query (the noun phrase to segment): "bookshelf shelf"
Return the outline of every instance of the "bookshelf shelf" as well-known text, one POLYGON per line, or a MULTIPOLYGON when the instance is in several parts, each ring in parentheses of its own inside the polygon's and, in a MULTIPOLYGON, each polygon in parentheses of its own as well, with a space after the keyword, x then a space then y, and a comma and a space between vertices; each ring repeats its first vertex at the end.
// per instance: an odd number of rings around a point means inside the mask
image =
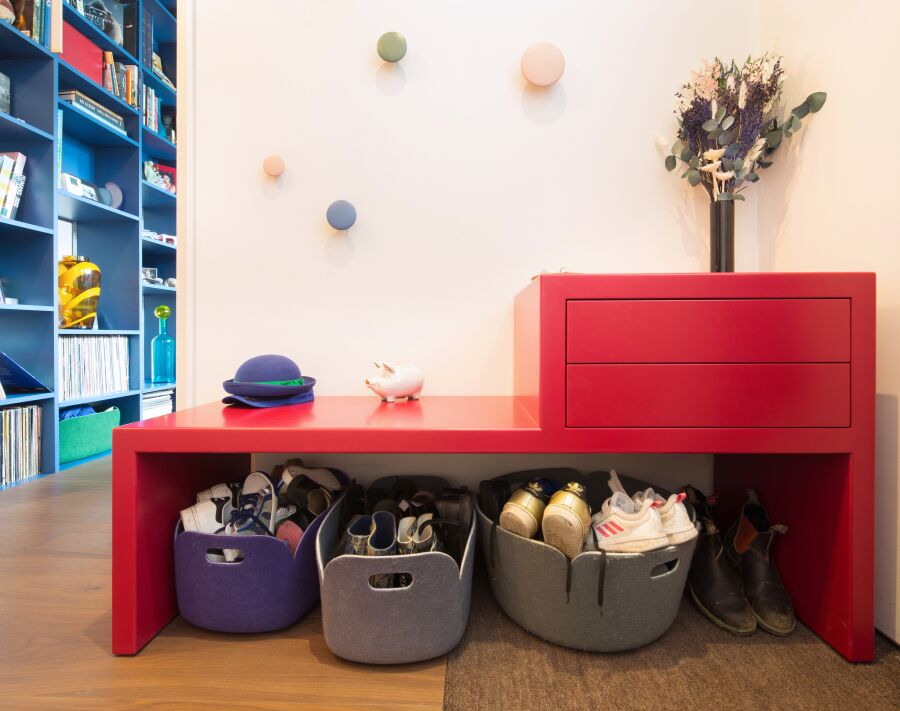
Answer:
POLYGON ((31 140, 38 138, 50 141, 54 140, 53 135, 31 125, 23 120, 4 112, 0 111, 0 142, 11 144, 25 140, 31 140))
POLYGON ((119 147, 136 147, 140 144, 125 134, 107 125, 66 101, 58 100, 58 106, 63 112, 63 134, 74 137, 82 142, 92 146, 119 147))
POLYGON ((138 61, 134 56, 73 7, 67 3, 64 6, 63 18, 102 50, 112 52, 116 61, 137 65, 138 61))
POLYGON ((60 90, 74 89, 82 92, 92 99, 106 105, 111 105, 116 112, 137 115, 140 109, 134 107, 99 84, 62 59, 58 59, 59 80, 60 90))
POLYGON ((107 451, 77 460, 61 464, 59 468, 62 471, 93 461, 109 456, 111 454, 111 450, 107 450, 107 451))
MULTIPOLYGON (((98 70, 90 69, 91 46, 56 55, 9 24, 0 21, 0 70, 10 78, 11 110, 0 113, 0 150, 25 154, 27 179, 16 219, 0 219, 0 270, 8 296, 18 297, 20 304, 0 304, 0 348, 54 392, 16 395, 0 399, 0 409, 36 405, 41 412, 39 473, 0 488, 5 489, 98 457, 60 465, 59 410, 80 405, 119 408, 123 425, 141 419, 144 395, 176 388, 174 384, 150 384, 150 342, 158 329, 153 310, 159 303, 176 306, 176 289, 141 285, 142 267, 155 267, 162 278, 176 276, 177 248, 142 236, 142 229, 176 235, 176 196, 142 180, 145 159, 176 167, 178 148, 164 137, 143 126, 144 106, 134 106, 103 87, 98 70), (101 267, 102 287, 97 316, 100 329, 59 329, 58 324, 57 263, 64 252, 84 255, 101 267), (128 390, 86 397, 75 397, 81 390, 68 390, 64 401, 61 357, 83 357, 88 366, 105 363, 107 344, 92 340, 115 336, 108 345, 120 364, 127 358, 127 381, 123 370, 105 382, 128 390), (102 187, 114 181, 122 191, 123 201, 118 210, 59 188, 59 171, 102 187), (59 98, 60 93, 76 91, 99 105, 97 114, 59 98), (103 109, 123 117, 124 133, 102 119, 103 109), (73 242, 63 242, 59 220, 73 221, 73 242)), ((150 51, 162 57, 164 70, 174 78, 176 66, 177 0, 143 0, 135 4, 133 42, 126 50, 67 2, 63 4, 62 19, 101 52, 111 52, 117 62, 138 67, 141 80, 154 89, 168 115, 175 113, 177 93, 152 74, 150 51)), ((174 330, 177 313, 169 321, 174 330)))
POLYGON ((142 284, 142 292, 145 294, 174 294, 177 288, 163 285, 142 284))
POLYGON ((10 304, 0 303, 0 311, 18 311, 55 312, 55 306, 34 305, 28 304, 10 304))
POLYGON ((138 221, 140 216, 110 207, 98 202, 72 194, 58 189, 58 217, 77 222, 94 222, 116 220, 138 221))
POLYGON ((0 218, 0 237, 7 233, 33 232, 48 235, 54 235, 53 229, 22 221, 0 218))
POLYGON ((48 50, 14 28, 10 23, 0 22, 0 57, 7 59, 47 59, 53 57, 48 50))
POLYGON ((176 389, 176 382, 154 384, 148 381, 144 381, 143 392, 148 393, 171 389, 176 389))
POLYGON ((141 334, 141 330, 131 329, 99 329, 95 330, 89 329, 61 329, 57 328, 57 335, 62 336, 101 336, 116 335, 137 336, 141 334))
POLYGON ((49 393, 26 394, 18 395, 12 395, 8 394, 5 398, 0 399, 0 407, 6 407, 12 405, 16 405, 35 402, 52 399, 54 397, 54 393, 49 393))
POLYGON ((59 407, 61 408, 105 402, 112 400, 116 400, 133 396, 140 394, 142 390, 136 389, 132 389, 126 391, 79 398, 59 402, 59 407))
POLYGON ((151 130, 146 125, 142 126, 144 147, 144 151, 145 155, 159 159, 165 162, 176 161, 177 151, 177 146, 167 139, 151 130))

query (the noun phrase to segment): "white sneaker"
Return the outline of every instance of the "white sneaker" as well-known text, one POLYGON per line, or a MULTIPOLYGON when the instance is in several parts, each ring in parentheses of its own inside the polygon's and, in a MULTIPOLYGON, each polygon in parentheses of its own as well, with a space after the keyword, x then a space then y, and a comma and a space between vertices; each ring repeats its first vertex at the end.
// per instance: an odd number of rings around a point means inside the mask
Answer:
MULTIPOLYGON (((330 491, 335 491, 341 488, 340 482, 333 472, 326 468, 308 468, 303 466, 302 460, 293 459, 287 461, 280 470, 280 484, 278 484, 278 493, 286 491, 287 487, 294 478, 304 475, 320 486, 330 491)), ((277 478, 278 468, 273 473, 273 477, 277 478)))
POLYGON ((197 493, 196 499, 197 503, 210 500, 215 498, 230 497, 232 507, 237 509, 240 505, 240 494, 242 490, 242 484, 237 482, 230 482, 217 484, 210 488, 197 493))
POLYGON ((628 553, 641 553, 669 546, 669 540, 654 501, 648 498, 638 508, 625 491, 618 479, 615 470, 611 470, 610 485, 613 495, 603 503, 600 512, 593 516, 592 523, 598 549, 609 552, 628 553))
POLYGON ((180 512, 181 523, 185 531, 205 533, 213 533, 222 532, 226 524, 230 522, 232 509, 230 496, 224 496, 202 501, 180 512))
POLYGON ((691 519, 683 502, 687 495, 683 492, 671 495, 665 500, 650 487, 644 491, 636 493, 633 498, 636 507, 642 506, 644 500, 649 499, 655 503, 667 535, 670 545, 676 545, 691 540, 699 534, 691 519))

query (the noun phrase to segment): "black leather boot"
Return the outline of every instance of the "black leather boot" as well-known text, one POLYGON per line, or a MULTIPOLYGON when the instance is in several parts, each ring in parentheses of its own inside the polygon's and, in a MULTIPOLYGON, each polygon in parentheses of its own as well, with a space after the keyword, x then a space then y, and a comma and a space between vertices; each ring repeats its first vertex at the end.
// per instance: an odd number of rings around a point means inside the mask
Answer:
POLYGON ((684 487, 688 501, 693 507, 701 526, 697 546, 694 553, 689 574, 687 587, 692 600, 701 613, 718 626, 736 635, 744 636, 753 634, 757 627, 757 619, 742 590, 740 581, 731 566, 725 553, 720 531, 712 519, 706 497, 693 487, 684 487))
POLYGON ((775 535, 787 532, 787 527, 770 523, 767 512, 760 503, 755 492, 748 489, 748 502, 744 505, 741 516, 729 530, 725 539, 726 555, 741 577, 745 594, 754 612, 760 627, 771 634, 782 636, 790 634, 795 628, 796 623, 794 610, 790 598, 770 557, 770 551, 775 535))

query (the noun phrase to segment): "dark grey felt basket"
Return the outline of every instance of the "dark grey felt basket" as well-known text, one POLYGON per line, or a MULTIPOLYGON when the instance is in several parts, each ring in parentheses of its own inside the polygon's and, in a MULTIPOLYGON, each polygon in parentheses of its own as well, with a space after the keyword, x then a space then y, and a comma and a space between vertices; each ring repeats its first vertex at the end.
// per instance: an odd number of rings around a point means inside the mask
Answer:
MULTIPOLYGON (((602 576, 603 554, 595 551, 583 552, 569 562, 560 551, 542 542, 523 538, 499 528, 476 506, 476 512, 491 585, 496 600, 509 617, 531 633, 553 643, 585 651, 610 652, 634 649, 654 641, 668 630, 677 615, 696 540, 643 554, 607 554, 602 576)), ((609 491, 605 471, 583 476, 572 470, 563 479, 581 481, 586 484, 592 511, 596 512, 609 491)), ((522 472, 509 476, 512 489, 541 472, 522 472)), ((630 494, 650 485, 625 477, 619 477, 630 494)), ((560 471, 551 474, 559 480, 560 471)), ((668 493, 657 489, 664 497, 668 493)))
MULTIPOLYGON (((343 533, 340 527, 342 500, 335 505, 322 522, 316 541, 324 635, 327 646, 338 656, 351 661, 373 664, 398 664, 427 660, 449 652, 458 644, 465 630, 470 609, 476 528, 474 514, 465 539, 461 566, 443 551, 380 557, 342 555, 329 560, 343 533), (410 573, 413 581, 407 588, 375 589, 369 583, 370 576, 388 573, 410 573)), ((422 488, 438 492, 448 484, 438 477, 410 477, 422 488)), ((390 489, 391 478, 374 482, 373 486, 390 489)))

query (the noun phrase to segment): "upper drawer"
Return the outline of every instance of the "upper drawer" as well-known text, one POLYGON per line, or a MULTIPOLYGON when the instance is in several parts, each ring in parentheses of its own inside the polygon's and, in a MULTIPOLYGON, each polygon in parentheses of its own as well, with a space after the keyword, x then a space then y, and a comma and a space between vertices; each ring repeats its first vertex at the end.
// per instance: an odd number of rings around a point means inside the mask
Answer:
POLYGON ((850 299, 735 299, 731 300, 568 300, 567 305, 567 363, 706 363, 791 362, 850 362, 850 299))

